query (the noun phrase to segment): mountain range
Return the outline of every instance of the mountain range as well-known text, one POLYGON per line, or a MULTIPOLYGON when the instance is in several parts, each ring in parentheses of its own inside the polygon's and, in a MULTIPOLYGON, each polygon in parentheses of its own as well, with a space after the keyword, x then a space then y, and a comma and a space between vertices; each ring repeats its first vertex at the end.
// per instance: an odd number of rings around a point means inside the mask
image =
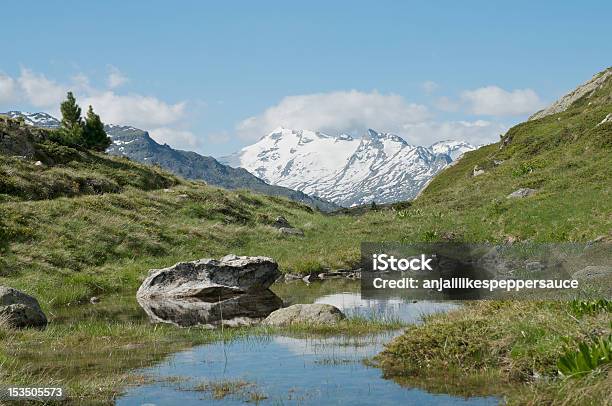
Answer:
MULTIPOLYGON (((203 180, 212 185, 230 189, 247 189, 269 195, 286 197, 325 211, 371 203, 389 203, 413 199, 435 175, 465 152, 475 150, 475 146, 462 141, 440 141, 428 147, 410 145, 398 135, 383 133, 370 129, 359 139, 346 134, 341 134, 334 136, 315 131, 279 128, 236 153, 219 160, 190 151, 177 150, 165 144, 161 145, 151 138, 147 131, 130 126, 107 124, 104 129, 113 141, 107 152, 111 154, 125 156, 139 162, 158 165, 185 178, 203 180)), ((12 118, 20 118, 30 125, 48 128, 59 128, 60 121, 44 112, 33 113, 10 111, 4 114, 12 118)))
MULTIPOLYGON (((279 186, 269 184, 241 168, 235 168, 219 163, 215 158, 198 154, 194 152, 174 149, 166 144, 162 145, 158 143, 149 136, 148 132, 134 127, 109 124, 105 126, 105 130, 113 142, 107 151, 109 154, 125 156, 135 161, 159 166, 188 179, 203 180, 209 184, 227 189, 246 189, 267 195, 287 197, 292 200, 300 202, 323 211, 332 211, 339 208, 337 205, 313 196, 309 196, 302 192, 279 186)), ((27 124, 39 127, 50 128, 59 128, 60 122, 56 118, 46 113, 32 113, 16 111, 10 111, 3 114, 13 118, 21 118, 27 124)))
POLYGON ((219 160, 229 165, 244 168, 269 183, 283 186, 321 197, 345 207, 371 203, 390 203, 414 198, 433 176, 464 153, 476 149, 473 145, 460 141, 440 141, 428 147, 410 145, 398 135, 383 133, 370 129, 359 139, 346 134, 334 136, 307 130, 286 129, 281 127, 262 138, 256 143, 219 160))

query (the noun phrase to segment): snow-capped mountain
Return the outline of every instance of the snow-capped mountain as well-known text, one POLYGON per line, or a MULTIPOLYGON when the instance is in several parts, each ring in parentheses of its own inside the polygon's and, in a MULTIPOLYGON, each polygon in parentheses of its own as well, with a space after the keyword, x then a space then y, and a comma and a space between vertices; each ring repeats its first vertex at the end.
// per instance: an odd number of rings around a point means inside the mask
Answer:
POLYGON ((428 147, 410 145, 399 136, 370 130, 359 140, 347 135, 332 136, 318 132, 278 128, 255 143, 230 156, 220 159, 226 164, 242 167, 271 184, 283 186, 326 199, 342 206, 353 206, 372 202, 385 203, 412 199, 432 177, 451 162, 475 147, 461 141, 442 141, 428 147))
POLYGON ((40 127, 49 128, 59 128, 60 124, 60 121, 54 117, 46 113, 42 112, 38 112, 34 113, 17 111, 10 111, 5 113, 0 113, 14 119, 23 118, 24 122, 29 125, 40 127))
POLYGON ((459 141, 447 140, 445 141, 440 141, 433 144, 429 147, 434 153, 441 154, 449 155, 452 161, 454 161, 463 155, 464 153, 478 148, 464 141, 459 141))

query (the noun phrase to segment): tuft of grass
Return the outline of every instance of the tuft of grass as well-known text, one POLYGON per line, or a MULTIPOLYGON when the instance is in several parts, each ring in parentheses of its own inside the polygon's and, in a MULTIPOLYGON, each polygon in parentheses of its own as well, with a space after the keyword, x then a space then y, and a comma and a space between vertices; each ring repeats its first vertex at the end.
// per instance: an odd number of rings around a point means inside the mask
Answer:
POLYGON ((219 400, 223 399, 229 395, 238 395, 244 392, 248 388, 254 386, 254 383, 249 382, 242 380, 220 380, 222 381, 202 382, 195 385, 191 390, 202 392, 209 392, 215 400, 219 400))
POLYGON ((577 350, 572 348, 567 347, 564 353, 559 359, 557 363, 560 375, 566 378, 578 377, 586 374, 612 362, 612 334, 606 337, 602 337, 589 341, 582 341, 577 344, 577 350))
MULTIPOLYGON (((405 334, 392 341, 375 359, 386 377, 428 388, 438 380, 448 382, 447 389, 452 393, 479 395, 494 394, 504 394, 510 403, 522 403, 529 393, 528 386, 532 385, 539 391, 538 396, 548 399, 564 400, 549 389, 558 381, 559 359, 569 354, 573 357, 576 353, 567 351, 567 341, 582 341, 595 332, 600 337, 607 337, 612 330, 606 313, 585 314, 579 320, 570 313, 570 305, 562 302, 503 302, 483 301, 467 304, 464 308, 445 314, 428 315, 425 323, 417 326, 409 326, 405 334)), ((598 380, 606 380, 605 372, 597 377, 589 375, 589 384, 599 385, 598 380)), ((588 394, 604 402, 606 394, 602 392, 588 394)))
POLYGON ((612 312, 612 301, 602 298, 602 299, 586 301, 584 300, 574 300, 570 302, 570 308, 574 315, 579 317, 588 314, 594 314, 600 312, 612 312))
POLYGON ((270 332, 281 332, 285 334, 290 334, 298 336, 329 336, 333 335, 360 336, 383 332, 387 331, 398 330, 406 326, 406 324, 397 318, 391 317, 377 317, 351 316, 334 324, 295 323, 281 328, 274 327, 270 327, 270 332))

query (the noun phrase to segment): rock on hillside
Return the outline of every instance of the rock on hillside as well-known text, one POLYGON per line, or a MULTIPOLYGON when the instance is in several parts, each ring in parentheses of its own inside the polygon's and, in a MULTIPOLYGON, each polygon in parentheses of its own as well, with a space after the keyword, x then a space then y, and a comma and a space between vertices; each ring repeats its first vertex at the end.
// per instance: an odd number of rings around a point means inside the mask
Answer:
POLYGON ((42 129, 34 129, 30 127, 23 126, 19 121, 0 115, 0 154, 20 157, 32 160, 41 158, 40 151, 36 148, 36 144, 44 140, 47 135, 46 131, 42 129))
POLYGON ((611 67, 595 75, 588 81, 565 95, 546 108, 532 115, 528 120, 534 120, 565 111, 575 102, 584 97, 589 97, 602 87, 609 78, 612 78, 612 67, 611 67))
POLYGON ((35 298, 10 287, 0 286, 0 320, 4 319, 12 327, 44 327, 47 323, 47 319, 38 302, 35 298))

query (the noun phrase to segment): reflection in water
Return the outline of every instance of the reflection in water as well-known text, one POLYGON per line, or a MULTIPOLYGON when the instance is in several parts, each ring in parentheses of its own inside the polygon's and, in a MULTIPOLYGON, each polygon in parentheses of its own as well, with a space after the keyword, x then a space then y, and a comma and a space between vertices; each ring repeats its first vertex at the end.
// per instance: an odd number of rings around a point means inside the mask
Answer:
POLYGON ((167 298, 163 297, 149 298, 138 298, 138 302, 145 311, 153 323, 169 323, 184 327, 199 325, 215 327, 222 323, 226 326, 239 326, 255 324, 267 316, 273 311, 282 307, 282 300, 269 290, 259 292, 242 294, 214 302, 206 301, 195 297, 189 298, 167 298))
MULTIPOLYGON (((466 398, 440 394, 432 394, 419 389, 401 387, 393 381, 382 379, 380 370, 366 366, 361 360, 379 353, 385 344, 402 331, 397 331, 358 337, 352 336, 314 337, 301 338, 279 335, 268 337, 246 337, 228 342, 221 342, 200 346, 174 355, 158 366, 139 371, 144 374, 156 377, 157 381, 150 384, 132 388, 117 401, 117 405, 155 405, 178 404, 182 406, 206 404, 243 405, 249 398, 238 394, 231 394, 215 401, 210 393, 194 390, 202 382, 243 381, 254 384, 251 389, 264 396, 264 400, 258 399, 258 404, 273 405, 318 405, 322 404, 373 405, 417 404, 422 405, 497 405, 499 400, 493 397, 474 397, 466 398), (178 377, 186 378, 180 383, 171 383, 178 377)), ((320 293, 323 286, 307 288, 303 283, 288 287, 283 287, 281 297, 288 304, 296 301, 290 290, 295 289, 302 302, 328 303, 337 306, 349 315, 379 318, 383 315, 410 322, 418 322, 422 315, 448 310, 459 305, 453 303, 413 302, 400 299, 378 300, 362 300, 359 293, 348 293, 343 290, 331 292, 327 286, 324 294, 313 295, 314 291, 320 293), (307 294, 303 289, 311 289, 307 294)))
POLYGON ((331 339, 299 339, 280 337, 270 340, 244 339, 202 346, 175 355, 168 362, 142 372, 154 375, 165 381, 130 389, 126 395, 117 401, 117 405, 170 405, 179 404, 183 406, 208 404, 231 405, 244 405, 249 399, 239 394, 230 394, 216 401, 210 393, 193 390, 202 382, 247 382, 253 384, 253 389, 265 397, 259 404, 268 405, 398 405, 402 404, 435 405, 498 405, 498 399, 491 397, 477 397, 467 398, 428 393, 418 389, 404 388, 392 381, 381 378, 379 369, 365 366, 360 360, 365 356, 374 355, 380 348, 384 339, 368 337, 356 339, 352 343, 336 342, 331 339), (180 376, 189 379, 177 384, 170 382, 180 376))
POLYGON ((359 293, 345 292, 335 294, 325 295, 315 300, 316 303, 328 304, 333 305, 339 308, 348 316, 355 316, 374 317, 380 319, 398 319, 407 323, 417 323, 421 321, 423 316, 433 313, 448 311, 458 308, 458 304, 451 302, 441 302, 423 301, 417 302, 407 301, 398 298, 380 299, 363 299, 359 293))

